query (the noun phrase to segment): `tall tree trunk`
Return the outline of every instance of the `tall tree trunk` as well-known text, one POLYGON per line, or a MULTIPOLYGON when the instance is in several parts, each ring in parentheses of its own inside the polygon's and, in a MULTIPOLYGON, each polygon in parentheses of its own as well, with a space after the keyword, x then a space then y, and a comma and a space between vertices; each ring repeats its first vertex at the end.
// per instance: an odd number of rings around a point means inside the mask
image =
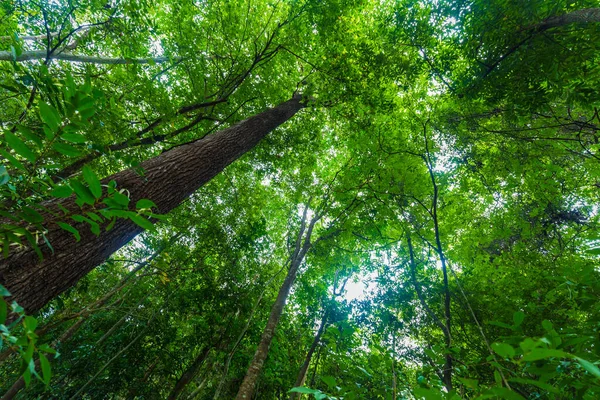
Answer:
MULTIPOLYGON (((106 64, 112 65, 123 64, 137 64, 160 63, 171 61, 178 61, 182 59, 179 56, 172 59, 168 57, 144 58, 118 58, 94 56, 77 55, 67 52, 57 52, 50 55, 49 59, 53 59, 81 63, 106 64)), ((0 51, 0 61, 15 61, 17 62, 35 60, 43 60, 47 59, 48 55, 46 50, 33 50, 31 51, 25 51, 15 57, 10 51, 0 51)))
POLYGON ((297 237, 295 250, 290 257, 290 267, 287 275, 279 291, 275 302, 272 307, 270 315, 266 326, 263 331, 260 342, 258 347, 236 396, 236 400, 248 400, 252 398, 258 378, 268 354, 269 348, 275 334, 275 331, 283 311, 286 301, 296 277, 298 269, 302 262, 311 245, 310 239, 314 225, 320 218, 319 214, 311 219, 308 228, 306 225, 308 205, 304 210, 301 226, 297 237))
MULTIPOLYGON (((209 181, 231 163, 250 150, 267 134, 288 120, 304 107, 300 97, 295 95, 292 99, 226 129, 199 140, 174 148, 142 163, 143 176, 133 170, 126 170, 105 178, 102 182, 116 181, 119 188, 125 188, 129 193, 131 205, 142 199, 151 199, 157 206, 158 212, 167 213, 176 207, 200 187, 209 181)), ((30 313, 37 311, 55 297, 78 282, 81 278, 144 230, 129 219, 119 218, 111 230, 95 236, 84 223, 74 225, 81 232, 81 239, 77 244, 72 235, 53 223, 46 227, 48 231, 46 235, 54 250, 54 254, 44 245, 44 259, 40 261, 35 252, 28 247, 12 252, 8 258, 0 260, 0 283, 10 290, 15 300, 30 313)), ((81 212, 72 197, 56 203, 75 213, 81 212)), ((52 209, 58 206, 53 203, 45 205, 52 209)))
POLYGON ((554 16, 548 18, 539 24, 535 26, 535 29, 539 31, 544 31, 553 28, 571 24, 594 23, 600 23, 600 8, 587 8, 573 11, 562 15, 554 16))
POLYGON ((238 336, 237 339, 227 357, 224 365, 222 377, 221 378, 213 397, 213 400, 218 400, 220 397, 221 391, 226 381, 230 365, 232 360, 239 345, 246 334, 249 327, 265 293, 270 286, 273 281, 283 270, 283 268, 276 273, 267 281, 256 302, 248 318, 244 327, 238 336))
MULTIPOLYGON (((303 364, 298 374, 294 387, 298 387, 303 386, 306 379, 307 372, 311 362, 312 357, 319 343, 327 325, 328 313, 327 310, 322 317, 321 323, 312 343, 306 356, 303 364)), ((290 396, 290 400, 300 399, 301 393, 292 393, 290 396)))
POLYGON ((445 363, 443 371, 443 377, 444 385, 449 393, 452 389, 452 383, 453 361, 452 356, 449 351, 452 344, 451 313, 451 295, 449 287, 448 270, 446 258, 442 247, 438 216, 439 188, 436 181, 427 141, 426 124, 424 130, 426 149, 426 162, 433 188, 433 197, 432 201, 431 214, 434 226, 436 248, 441 264, 443 276, 444 292, 444 313, 446 350, 445 363))
POLYGON ((211 347, 206 345, 189 367, 185 371, 181 376, 175 385, 168 397, 168 400, 174 400, 178 398, 181 393, 185 388, 192 380, 198 372, 198 371, 210 353, 211 347))

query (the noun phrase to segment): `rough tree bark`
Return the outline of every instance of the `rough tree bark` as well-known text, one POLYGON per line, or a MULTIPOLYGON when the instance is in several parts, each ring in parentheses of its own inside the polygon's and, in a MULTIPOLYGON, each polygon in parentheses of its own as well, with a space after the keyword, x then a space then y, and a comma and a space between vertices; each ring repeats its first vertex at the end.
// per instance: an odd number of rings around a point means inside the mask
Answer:
MULTIPOLYGON (((300 95, 295 95, 292 99, 232 126, 202 139, 172 149, 144 162, 140 166, 144 172, 143 176, 132 170, 126 170, 105 178, 101 183, 106 184, 112 180, 116 181, 119 188, 125 188, 129 192, 130 204, 134 204, 141 199, 150 199, 156 204, 158 213, 167 213, 176 207, 200 187, 209 181, 231 163, 250 150, 271 131, 288 120, 305 106, 300 95)), ((29 246, 13 251, 7 258, 0 260, 0 283, 10 290, 15 300, 29 313, 37 311, 55 297, 78 282, 81 278, 144 230, 128 219, 118 219, 112 229, 97 236, 91 233, 88 226, 81 224, 74 225, 81 232, 81 240, 76 243, 72 235, 53 223, 47 226, 48 231, 46 235, 53 247, 54 254, 44 245, 44 257, 41 261, 29 246)), ((46 205, 51 209, 59 204, 74 213, 81 212, 72 197, 46 205)))
POLYGON ((269 348, 275 334, 276 329, 284 308, 286 301, 294 282, 299 268, 302 263, 305 256, 311 246, 311 236, 315 223, 320 219, 320 215, 314 216, 306 227, 308 206, 304 211, 301 226, 297 237, 295 249, 289 259, 290 265, 287 275, 279 291, 275 302, 272 307, 270 315, 266 326, 263 331, 260 342, 258 347, 236 396, 236 400, 247 400, 252 398, 258 378, 268 354, 269 348))

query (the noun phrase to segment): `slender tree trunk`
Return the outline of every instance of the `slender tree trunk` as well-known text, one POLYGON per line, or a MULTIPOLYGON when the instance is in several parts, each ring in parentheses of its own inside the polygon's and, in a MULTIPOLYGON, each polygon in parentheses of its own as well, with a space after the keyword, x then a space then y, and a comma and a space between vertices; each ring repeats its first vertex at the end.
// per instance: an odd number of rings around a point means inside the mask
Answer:
POLYGON ((124 353, 144 335, 157 314, 155 313, 142 330, 130 343, 119 351, 109 360, 82 386, 74 395, 70 397, 70 400, 74 400, 80 398, 83 393, 88 386, 92 384, 95 379, 115 360, 121 356, 124 353))
POLYGON ((525 28, 520 32, 525 32, 526 36, 506 50, 496 61, 487 63, 487 69, 483 76, 486 77, 496 69, 498 65, 537 35, 538 35, 550 29, 573 24, 600 23, 600 8, 588 8, 584 9, 576 10, 566 14, 556 16, 552 16, 537 24, 525 28))
POLYGON ((204 377, 196 389, 192 392, 188 398, 188 400, 192 400, 196 398, 200 393, 204 387, 204 386, 208 379, 208 376, 207 376, 205 377, 204 377))
POLYGON ((397 398, 397 379, 395 366, 396 356, 396 350, 395 352, 396 344, 396 331, 394 331, 392 341, 392 363, 391 367, 392 371, 392 400, 396 400, 397 398))
POLYGON ((300 230, 297 237, 295 250, 290 259, 290 267, 287 275, 279 291, 275 302, 272 307, 270 315, 266 326, 263 331, 260 342, 258 347, 236 396, 236 400, 248 400, 252 398, 261 371, 268 354, 269 348, 275 334, 275 331, 284 308, 286 301, 296 277, 298 269, 311 245, 310 239, 314 225, 320 218, 319 214, 310 221, 308 228, 306 226, 308 206, 305 207, 300 230))
MULTIPOLYGON (((200 187, 209 181, 226 167, 258 144, 263 137, 296 114, 304 105, 301 101, 301 95, 226 129, 194 142, 174 148, 142 163, 143 176, 133 170, 126 170, 105 178, 102 182, 106 184, 113 179, 120 188, 128 189, 131 204, 135 205, 139 199, 150 199, 156 204, 158 213, 167 213, 176 207, 200 187)), ((129 219, 119 218, 112 229, 97 236, 91 233, 85 223, 74 225, 81 232, 81 239, 77 244, 72 234, 63 230, 54 223, 48 224, 46 235, 54 249, 53 255, 48 247, 43 245, 44 259, 40 261, 34 251, 28 247, 14 251, 7 258, 0 260, 0 283, 10 290, 14 299, 30 313, 37 311, 55 297, 78 282, 85 275, 144 230, 129 219)), ((74 213, 80 213, 79 208, 72 197, 57 203, 74 213)), ((46 204, 50 209, 59 207, 56 203, 46 204)))
POLYGON ((234 345, 228 355, 223 369, 223 373, 212 400, 217 400, 220 398, 220 394, 226 380, 231 362, 236 351, 239 345, 246 334, 249 328, 255 314, 267 289, 269 288, 273 280, 280 274, 283 268, 270 278, 264 286, 264 288, 261 292, 249 316, 244 327, 240 333, 234 345))
MULTIPOLYGON (((299 387, 304 385, 309 367, 311 362, 312 357, 319 343, 327 325, 328 314, 327 310, 322 317, 321 323, 312 343, 306 356, 303 364, 298 374, 294 387, 299 387)), ((300 399, 301 393, 292 393, 290 396, 290 400, 300 399)))
POLYGON ((198 372, 198 371, 203 364, 210 353, 211 347, 206 345, 189 367, 185 371, 181 376, 175 385, 173 389, 168 397, 168 400, 174 400, 178 398, 181 393, 185 388, 192 380, 198 372))
MULTIPOLYGON (((50 55, 49 59, 60 60, 81 63, 106 64, 112 65, 123 64, 137 64, 160 63, 171 61, 178 61, 182 58, 177 57, 172 59, 168 57, 144 58, 120 58, 104 57, 81 55, 77 55, 67 52, 57 52, 50 55)), ((17 62, 33 60, 43 60, 47 59, 47 50, 33 50, 31 51, 25 51, 14 58, 11 52, 5 51, 0 51, 0 61, 17 61, 17 62)))
POLYGON ((315 383, 316 374, 319 363, 321 358, 321 354, 323 347, 324 346, 319 346, 319 348, 317 352, 317 355, 315 363, 313 370, 312 377, 311 375, 310 387, 314 387, 315 383))

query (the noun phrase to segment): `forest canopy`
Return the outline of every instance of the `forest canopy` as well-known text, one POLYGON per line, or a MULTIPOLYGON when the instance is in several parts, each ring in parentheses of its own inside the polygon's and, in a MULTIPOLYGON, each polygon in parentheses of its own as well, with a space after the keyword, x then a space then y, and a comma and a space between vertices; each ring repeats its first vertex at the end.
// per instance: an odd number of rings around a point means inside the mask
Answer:
POLYGON ((3 399, 508 399, 596 399, 600 397, 600 12, 596 1, 492 0, 249 0, 240 2, 224 0, 13 0, 0 3, 0 394, 3 399))

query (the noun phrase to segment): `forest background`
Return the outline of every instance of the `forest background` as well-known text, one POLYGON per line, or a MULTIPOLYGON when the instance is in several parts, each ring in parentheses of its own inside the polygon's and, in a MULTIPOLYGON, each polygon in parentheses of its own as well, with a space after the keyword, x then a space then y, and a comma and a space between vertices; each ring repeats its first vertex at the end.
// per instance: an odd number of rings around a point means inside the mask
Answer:
POLYGON ((227 1, 117 0, 11 1, 0 3, 0 239, 3 255, 0 265, 0 391, 4 398, 117 399, 298 399, 597 399, 600 395, 600 308, 598 199, 600 192, 600 10, 596 1, 438 0, 227 1))

